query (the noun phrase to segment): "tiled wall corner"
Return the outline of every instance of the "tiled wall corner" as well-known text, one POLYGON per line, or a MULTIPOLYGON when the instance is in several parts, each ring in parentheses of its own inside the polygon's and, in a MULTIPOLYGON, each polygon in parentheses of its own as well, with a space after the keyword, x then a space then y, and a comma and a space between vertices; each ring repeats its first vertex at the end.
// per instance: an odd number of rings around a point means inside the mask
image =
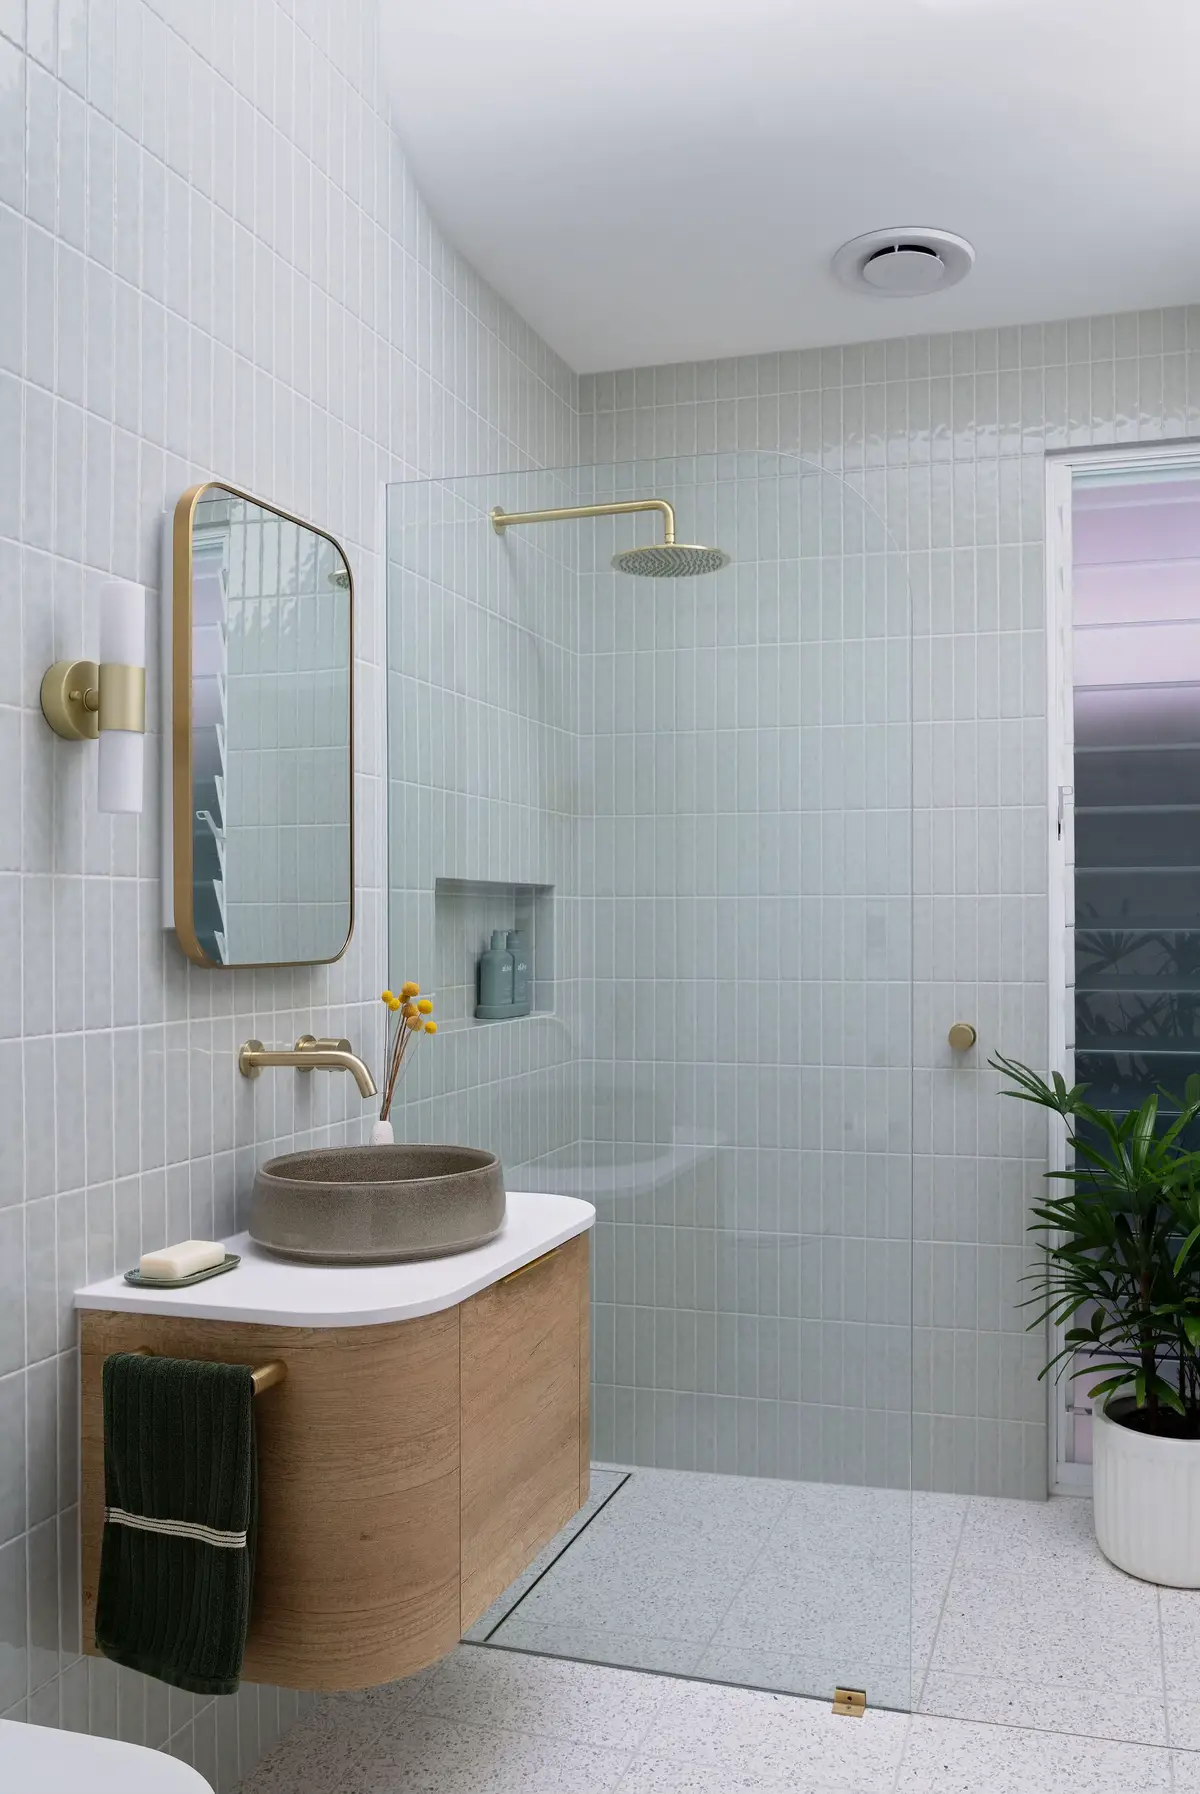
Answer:
POLYGON ((80 1654, 73 1288, 174 1237, 231 1231, 255 1160, 274 1149, 361 1135, 365 1113, 350 1079, 237 1078, 233 1054, 241 1038, 345 1033, 375 1062, 383 1041, 378 992, 385 967, 383 490, 386 482, 445 471, 563 464, 576 459, 575 378, 439 237, 400 155, 379 81, 374 0, 208 0, 21 0, 0 6, 0 728, 5 768, 0 840, 0 1712, 151 1743, 189 1758, 221 1789, 230 1789, 304 1705, 295 1695, 247 1687, 234 1701, 200 1702, 80 1654), (159 929, 157 781, 138 820, 97 815, 94 755, 53 738, 37 708, 42 670, 63 652, 96 651, 96 587, 113 573, 157 589, 159 515, 185 486, 201 476, 222 477, 326 528, 348 547, 356 579, 358 926, 349 954, 332 968, 220 975, 190 969, 159 929))

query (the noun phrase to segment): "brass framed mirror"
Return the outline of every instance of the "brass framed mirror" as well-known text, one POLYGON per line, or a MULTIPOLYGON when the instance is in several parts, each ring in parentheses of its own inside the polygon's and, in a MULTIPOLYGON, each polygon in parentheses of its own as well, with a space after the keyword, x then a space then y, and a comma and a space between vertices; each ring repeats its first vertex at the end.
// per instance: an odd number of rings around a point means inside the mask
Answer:
POLYGON ((350 941, 354 923, 353 680, 354 587, 349 561, 339 542, 326 532, 222 482, 205 482, 186 490, 164 523, 163 687, 169 713, 164 719, 164 921, 189 959, 207 969, 325 964, 340 958, 350 941))

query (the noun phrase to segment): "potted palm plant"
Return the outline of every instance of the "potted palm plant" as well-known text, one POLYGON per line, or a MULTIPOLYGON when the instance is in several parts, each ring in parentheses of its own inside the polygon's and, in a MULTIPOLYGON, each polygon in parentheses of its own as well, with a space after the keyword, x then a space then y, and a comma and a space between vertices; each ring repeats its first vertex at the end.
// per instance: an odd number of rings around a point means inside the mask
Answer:
POLYGON ((1047 1173, 1061 1188, 1036 1204, 1029 1229, 1039 1237, 1043 1257, 1028 1304, 1036 1308, 1031 1330, 1051 1320, 1064 1329, 1062 1344, 1041 1373, 1090 1377, 1093 1414, 1094 1519, 1099 1547, 1116 1566, 1147 1581, 1178 1587, 1200 1587, 1200 1153, 1190 1145, 1200 1111, 1200 1075, 1188 1078, 1182 1102, 1163 1091, 1122 1116, 1086 1103, 1083 1084, 1070 1089, 1058 1073, 1048 1083, 1026 1066, 998 1055, 990 1064, 1008 1079, 1006 1094, 1058 1114, 1065 1126, 1069 1168, 1047 1173))

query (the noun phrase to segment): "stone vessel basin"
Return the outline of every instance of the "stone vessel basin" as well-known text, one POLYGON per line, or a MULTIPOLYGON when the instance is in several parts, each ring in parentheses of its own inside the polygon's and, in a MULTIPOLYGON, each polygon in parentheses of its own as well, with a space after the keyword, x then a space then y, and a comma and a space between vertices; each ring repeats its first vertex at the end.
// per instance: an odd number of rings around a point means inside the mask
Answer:
POLYGON ((285 1257, 317 1263, 371 1263, 440 1256, 470 1249, 491 1240, 505 1224, 506 1198, 501 1164, 494 1154, 466 1146, 398 1144, 323 1149, 284 1155, 265 1162, 256 1173, 251 1200, 248 1230, 255 1243, 285 1257))

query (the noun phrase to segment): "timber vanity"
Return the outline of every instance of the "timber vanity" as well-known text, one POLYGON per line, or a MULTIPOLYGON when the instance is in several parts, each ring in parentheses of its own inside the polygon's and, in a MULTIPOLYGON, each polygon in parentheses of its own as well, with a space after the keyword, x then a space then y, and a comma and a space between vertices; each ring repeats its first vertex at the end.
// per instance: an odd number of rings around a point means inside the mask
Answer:
POLYGON ((383 1265, 315 1266, 273 1258, 241 1234, 227 1243, 243 1260, 232 1273, 187 1288, 156 1291, 111 1278, 75 1292, 81 1327, 83 1626, 86 1649, 92 1651, 103 1510, 102 1364, 112 1352, 145 1349, 171 1356, 260 1365, 281 1361, 287 1374, 254 1401, 259 1465, 259 1523, 253 1607, 243 1672, 246 1679, 295 1688, 332 1690, 372 1686, 406 1676, 443 1656, 587 1499, 589 1479, 588 1233, 596 1216, 590 1203, 556 1195, 509 1193, 506 1226, 484 1247, 446 1257, 383 1265))

